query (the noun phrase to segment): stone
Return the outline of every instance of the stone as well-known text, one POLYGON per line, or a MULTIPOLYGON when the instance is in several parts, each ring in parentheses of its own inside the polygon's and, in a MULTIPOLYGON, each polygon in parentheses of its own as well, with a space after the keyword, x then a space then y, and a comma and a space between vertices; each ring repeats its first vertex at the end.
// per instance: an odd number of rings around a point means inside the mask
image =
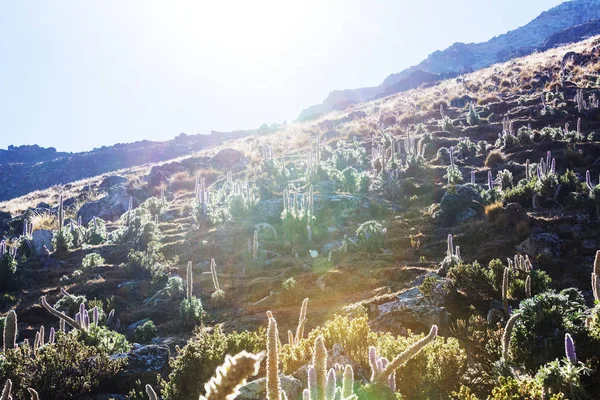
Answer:
POLYGON ((473 218, 482 216, 484 210, 482 204, 483 200, 477 190, 471 186, 467 185, 457 185, 452 189, 448 190, 444 195, 440 203, 440 210, 435 214, 435 218, 440 220, 442 224, 450 226, 458 223, 462 223, 473 218))
POLYGON ((524 208, 521 204, 517 203, 509 203, 504 207, 507 224, 518 232, 527 231, 529 230, 530 222, 529 216, 524 208))
POLYGON ((515 248, 517 250, 528 255, 534 259, 539 255, 551 259, 560 257, 563 253, 565 249, 565 246, 563 241, 559 239, 557 235, 552 233, 538 233, 530 235, 521 243, 515 248))
POLYGON ((140 320, 128 325, 127 329, 133 332, 138 327, 150 320, 150 318, 147 318, 140 320))
POLYGON ((99 186, 99 189, 103 190, 107 190, 112 188, 116 186, 126 186, 128 182, 128 179, 124 177, 116 175, 112 175, 105 177, 102 181, 99 186))
POLYGON ((281 221, 281 214, 283 211, 283 198, 269 198, 271 199, 261 200, 257 203, 257 210, 260 216, 267 221, 275 223, 281 221))
POLYGON ((52 208, 48 203, 44 202, 41 202, 37 204, 35 208, 39 210, 48 210, 52 208))
POLYGON ((82 218, 82 222, 87 225, 95 216, 106 221, 115 221, 119 219, 121 215, 125 213, 129 206, 129 196, 125 188, 119 187, 108 195, 98 200, 84 204, 79 210, 77 215, 82 218))
POLYGON ((208 161, 212 166, 223 169, 226 168, 245 167, 249 162, 249 161, 244 154, 237 150, 232 148, 226 148, 221 150, 208 161))
POLYGON ((175 174, 179 172, 186 172, 187 168, 179 162, 173 162, 169 163, 152 167, 149 174, 145 177, 149 187, 157 187, 164 183, 168 182, 170 177, 175 174))
MULTIPOLYGON (((250 382, 249 382, 239 388, 240 395, 236 398, 247 400, 262 400, 266 398, 266 378, 261 378, 250 382)), ((298 399, 302 398, 302 393, 304 386, 301 381, 291 376, 280 374, 279 376, 282 390, 286 393, 288 399, 298 399)))
POLYGON ((419 287, 426 278, 433 277, 437 280, 431 291, 427 299, 437 306, 447 306, 454 301, 457 296, 457 291, 451 279, 441 277, 435 273, 431 272, 417 278, 413 283, 413 286, 419 287))
POLYGON ((112 356, 113 359, 119 359, 123 358, 127 360, 127 364, 125 368, 111 379, 103 389, 110 388, 110 391, 114 391, 126 393, 135 385, 139 379, 142 385, 149 384, 156 384, 157 373, 167 377, 169 366, 168 364, 171 353, 168 346, 149 345, 140 346, 127 353, 122 353, 112 356))
POLYGON ((464 95, 464 96, 453 98, 450 103, 452 107, 461 108, 465 108, 468 104, 473 102, 477 100, 476 99, 467 95, 464 95))
POLYGON ((32 243, 33 249, 36 254, 44 254, 44 245, 48 249, 52 250, 52 242, 53 232, 50 230, 41 229, 33 232, 32 237, 32 243))
POLYGON ((414 287, 396 295, 395 300, 378 305, 374 310, 377 316, 372 320, 371 325, 374 330, 381 331, 388 331, 394 334, 406 334, 408 328, 420 327, 424 330, 428 330, 433 324, 443 327, 447 326, 449 319, 449 315, 445 307, 440 307, 436 305, 422 294, 418 287, 414 287))
POLYGON ((265 223, 260 223, 255 225, 255 230, 257 230, 259 239, 271 241, 269 240, 276 240, 278 236, 276 231, 272 224, 265 223))

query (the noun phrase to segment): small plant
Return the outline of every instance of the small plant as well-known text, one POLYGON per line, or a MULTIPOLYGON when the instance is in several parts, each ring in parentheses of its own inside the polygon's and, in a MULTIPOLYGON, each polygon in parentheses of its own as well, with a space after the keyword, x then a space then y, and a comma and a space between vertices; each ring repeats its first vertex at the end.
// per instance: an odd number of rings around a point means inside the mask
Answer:
POLYGON ((356 232, 358 239, 358 243, 361 248, 370 252, 378 251, 383 245, 385 238, 386 230, 380 222, 374 221, 367 221, 360 225, 356 232))
POLYGON ((474 103, 470 103, 469 108, 467 115, 467 123, 472 126, 477 125, 479 125, 480 121, 480 117, 476 110, 475 104, 474 103))
POLYGON ((102 265, 104 265, 105 261, 104 258, 102 258, 100 254, 96 253, 90 253, 85 256, 82 261, 82 268, 87 269, 85 268, 96 267, 102 265))
POLYGON ((107 240, 108 236, 106 228, 106 224, 104 220, 94 217, 88 226, 85 239, 86 243, 93 245, 98 245, 103 243, 107 240))
POLYGON ((211 258, 211 274, 215 291, 211 296, 214 302, 217 303, 222 303, 225 298, 225 293, 220 287, 216 270, 216 263, 213 258, 212 260, 211 258))
POLYGON ((186 298, 180 303, 180 319, 183 326, 188 327, 193 327, 201 323, 206 314, 199 299, 193 296, 193 270, 191 261, 187 263, 186 282, 186 298))
POLYGON ((73 248, 73 237, 71 231, 69 227, 64 227, 60 229, 53 232, 52 245, 53 248, 57 254, 66 254, 69 250, 73 248))
POLYGON ((153 321, 149 320, 143 324, 136 327, 133 334, 133 340, 138 343, 145 344, 150 343, 153 338, 157 337, 157 330, 153 321))

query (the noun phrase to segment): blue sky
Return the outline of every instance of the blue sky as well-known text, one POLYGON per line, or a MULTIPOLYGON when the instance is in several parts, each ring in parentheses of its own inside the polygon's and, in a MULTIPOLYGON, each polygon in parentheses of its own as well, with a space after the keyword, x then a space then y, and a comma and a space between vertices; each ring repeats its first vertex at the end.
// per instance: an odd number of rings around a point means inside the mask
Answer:
POLYGON ((547 9, 559 4, 562 0, 428 0, 412 1, 396 0, 360 1, 356 0, 188 1, 117 0, 89 1, 19 1, 0 1, 0 149, 9 145, 36 144, 64 151, 82 151, 105 145, 142 140, 168 140, 182 132, 190 134, 258 127, 262 124, 294 119, 303 108, 322 101, 331 90, 379 85, 386 76, 419 62, 432 52, 458 42, 479 42, 523 25, 547 9))

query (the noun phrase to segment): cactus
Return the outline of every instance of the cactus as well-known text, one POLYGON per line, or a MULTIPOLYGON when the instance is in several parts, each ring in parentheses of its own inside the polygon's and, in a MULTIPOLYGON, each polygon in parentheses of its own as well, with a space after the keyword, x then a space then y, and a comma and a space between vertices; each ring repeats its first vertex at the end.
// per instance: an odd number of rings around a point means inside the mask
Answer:
POLYGON ((149 400, 158 400, 158 397, 153 388, 148 384, 146 384, 145 388, 149 398, 149 400))
POLYGON ((1 394, 0 399, 1 400, 10 400, 12 399, 11 395, 12 387, 12 381, 9 379, 7 379, 1 394))
POLYGON ((354 374, 353 369, 351 365, 346 365, 343 376, 342 387, 342 397, 347 398, 353 395, 354 379, 354 374))
MULTIPOLYGON (((86 330, 84 327, 84 322, 82 322, 81 317, 79 322, 60 312, 48 304, 47 299, 46 301, 46 296, 41 296, 41 304, 48 312, 71 326, 76 329, 82 330, 86 330)), ((62 328, 61 326, 61 331, 65 331, 62 328)))
POLYGON ((63 199, 63 195, 61 194, 59 198, 58 213, 58 221, 59 227, 58 225, 58 230, 60 230, 63 228, 64 222, 64 214, 63 199))
POLYGON ((530 298, 532 297, 531 286, 531 275, 528 275, 525 282, 525 294, 526 298, 530 298))
POLYGON ((212 298, 217 301, 221 301, 225 296, 225 292, 221 289, 218 280, 218 276, 216 270, 216 263, 213 258, 212 260, 211 258, 211 274, 215 291, 212 295, 212 298))
POLYGON ((519 318, 520 314, 516 313, 511 316, 506 325, 502 338, 502 355, 505 360, 509 359, 508 358, 508 354, 510 346, 510 342, 513 329, 517 319, 519 318))
POLYGON ((252 248, 252 256, 253 260, 256 260, 258 257, 258 247, 259 243, 258 236, 258 230, 255 230, 254 232, 252 248))
POLYGON ((592 275, 592 290, 594 297, 595 301, 600 301, 600 249, 596 253, 595 258, 592 275))
POLYGON ((209 382, 205 384, 206 395, 199 399, 208 400, 232 400, 238 396, 238 388, 245 383, 247 378, 255 375, 259 372, 260 363, 263 357, 263 352, 256 355, 243 351, 234 357, 227 355, 224 364, 217 368, 215 375, 209 382))
POLYGON ((327 351, 325 347, 324 340, 323 336, 318 336, 315 341, 313 353, 313 366, 315 370, 316 378, 317 392, 317 396, 316 400, 325 400, 325 391, 327 371, 326 367, 327 363, 327 351))
POLYGON ((267 316, 269 321, 267 331, 267 363, 266 384, 267 392, 266 390, 267 400, 282 400, 282 390, 280 384, 278 364, 279 363, 278 354, 279 339, 278 334, 277 323, 270 311, 267 311, 267 316))
POLYGON ((438 327, 434 324, 430 330, 429 334, 409 347, 402 353, 396 357, 388 364, 383 369, 380 373, 375 376, 374 382, 382 383, 388 383, 388 380, 394 371, 399 367, 411 359, 423 349, 428 344, 436 338, 438 331, 438 327))
POLYGON ((309 299, 305 298, 302 303, 299 319, 296 331, 296 335, 294 340, 293 343, 295 344, 299 344, 300 340, 302 340, 304 332, 304 327, 306 323, 307 319, 306 317, 307 311, 307 307, 309 299))
POLYGON ((31 397, 31 400, 39 400, 39 396, 37 392, 37 391, 32 388, 29 388, 27 389, 31 397))
POLYGON ((508 296, 509 274, 509 268, 505 267, 503 275, 502 288, 502 292, 503 308, 506 318, 510 315, 509 311, 508 296))
POLYGON ((188 300, 191 300, 193 296, 193 274, 192 263, 190 260, 187 265, 186 276, 186 296, 188 300))
POLYGON ((4 352, 5 352, 9 349, 16 347, 16 340, 18 335, 17 328, 17 316, 15 310, 10 310, 8 313, 4 322, 3 340, 4 352))
POLYGON ((55 335, 56 335, 54 326, 53 328, 52 326, 49 333, 49 337, 48 342, 50 344, 54 344, 55 340, 55 335))

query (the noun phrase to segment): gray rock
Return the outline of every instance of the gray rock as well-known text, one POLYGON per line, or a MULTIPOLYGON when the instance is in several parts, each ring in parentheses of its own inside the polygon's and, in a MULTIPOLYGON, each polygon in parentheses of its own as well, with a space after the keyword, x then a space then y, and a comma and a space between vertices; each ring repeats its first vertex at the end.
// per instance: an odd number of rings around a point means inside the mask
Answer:
POLYGON ((78 212, 78 217, 81 217, 84 224, 89 223, 93 218, 95 216, 106 221, 115 221, 119 219, 119 217, 127 211, 129 204, 129 196, 125 188, 119 187, 110 194, 96 201, 90 202, 83 205, 78 212))
POLYGON ((482 199, 476 189, 467 185, 457 185, 452 189, 447 191, 442 198, 440 205, 440 210, 436 213, 435 218, 440 220, 443 225, 452 225, 464 222, 470 219, 483 215, 482 199))
POLYGON ((407 327, 421 326, 426 331, 434 324, 443 327, 447 325, 449 320, 449 315, 446 308, 437 306, 423 295, 417 286, 403 292, 397 295, 394 301, 384 303, 377 306, 378 316, 373 319, 371 324, 374 330, 389 331, 395 334, 405 334, 407 327))
POLYGON ((11 213, 7 212, 0 211, 0 235, 5 231, 8 229, 8 223, 12 218, 11 213))
MULTIPOLYGON (((241 394, 236 398, 247 400, 261 400, 266 398, 266 378, 261 378, 243 385, 239 390, 241 394)), ((286 393, 288 399, 300 399, 302 396, 302 392, 304 388, 301 381, 291 376, 280 374, 281 389, 286 393)))
POLYGON ((563 254, 565 247, 564 242, 559 239, 557 235, 550 233, 538 233, 529 235, 523 242, 516 247, 517 250, 528 255, 534 259, 539 255, 548 258, 558 258, 563 254))
POLYGON ((335 193, 337 189, 337 185, 336 181, 332 180, 328 180, 326 181, 321 181, 313 185, 313 188, 314 192, 321 193, 335 193))
POLYGON ((267 221, 276 222, 281 220, 281 214, 283 211, 283 198, 269 198, 271 199, 261 200, 257 203, 257 209, 262 218, 263 218, 267 221))
POLYGON ((277 233, 275 229, 271 224, 265 223, 260 223, 255 225, 255 230, 259 231, 258 232, 259 239, 268 240, 273 240, 277 239, 277 233))
POLYGON ((226 148, 221 150, 209 160, 209 163, 215 167, 220 168, 228 168, 243 167, 247 165, 249 161, 244 154, 237 150, 232 148, 226 148))
POLYGON ((52 251, 52 242, 53 232, 50 230, 41 229, 33 232, 32 237, 32 243, 34 252, 38 254, 43 254, 44 250, 44 245, 48 250, 52 251))
POLYGON ((156 377, 159 373, 164 377, 168 370, 168 363, 170 355, 170 351, 168 346, 146 345, 133 350, 128 353, 122 353, 112 356, 113 359, 123 358, 127 359, 127 365, 124 370, 118 373, 107 386, 113 391, 122 392, 128 392, 135 384, 137 380, 141 381, 142 385, 156 383, 156 377))
POLYGON ((131 331, 134 331, 137 327, 142 325, 148 321, 150 320, 150 318, 146 318, 141 320, 140 320, 128 325, 127 329, 131 331))
POLYGON ((163 182, 164 183, 168 182, 169 178, 173 175, 179 172, 184 172, 188 170, 182 163, 178 162, 172 162, 152 167, 149 174, 146 178, 149 186, 154 187, 160 186, 163 182))
POLYGON ((128 179, 124 177, 116 175, 110 175, 103 179, 99 186, 99 189, 103 190, 107 190, 112 188, 116 186, 124 186, 128 183, 128 179))

